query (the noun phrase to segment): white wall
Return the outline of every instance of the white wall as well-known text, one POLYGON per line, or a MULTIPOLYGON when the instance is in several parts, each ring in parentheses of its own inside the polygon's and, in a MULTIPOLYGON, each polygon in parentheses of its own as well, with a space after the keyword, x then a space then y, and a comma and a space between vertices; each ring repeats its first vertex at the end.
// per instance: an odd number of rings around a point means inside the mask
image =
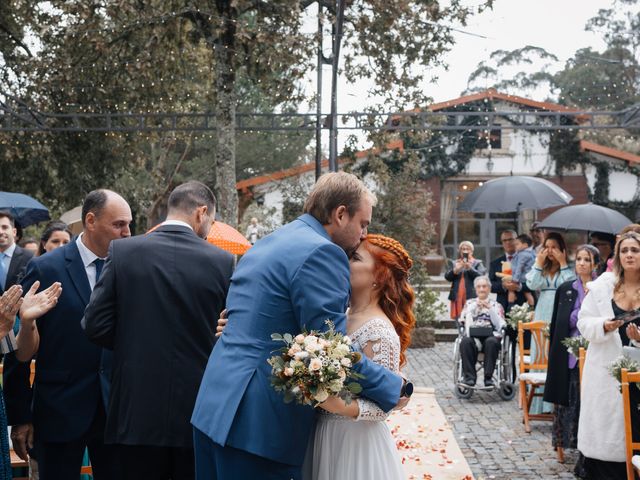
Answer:
MULTIPOLYGON (((610 171, 609 176, 609 201, 620 201, 627 202, 633 199, 640 184, 640 180, 635 174, 624 172, 610 171)), ((589 188, 593 194, 596 181, 596 169, 594 165, 589 164, 585 170, 585 174, 589 188)))

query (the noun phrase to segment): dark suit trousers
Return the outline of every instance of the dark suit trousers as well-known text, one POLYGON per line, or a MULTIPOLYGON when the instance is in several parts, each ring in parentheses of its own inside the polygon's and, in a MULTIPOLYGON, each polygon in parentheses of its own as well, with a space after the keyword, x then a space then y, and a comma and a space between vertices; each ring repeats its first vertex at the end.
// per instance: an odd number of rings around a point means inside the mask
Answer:
POLYGON ((195 476, 195 462, 193 448, 185 448, 154 446, 127 445, 117 444, 115 446, 120 480, 193 480, 195 476))
POLYGON ((88 448, 94 480, 119 480, 119 476, 115 469, 116 465, 113 446, 104 444, 104 437, 105 415, 102 405, 100 405, 89 430, 84 436, 77 440, 70 442, 49 442, 39 441, 37 437, 37 426, 35 430, 35 443, 34 447, 38 463, 40 480, 78 480, 82 463, 85 448, 88 448))
POLYGON ((272 480, 302 480, 301 466, 289 465, 270 460, 229 446, 224 447, 215 443, 198 429, 194 428, 194 445, 196 464, 196 480, 230 480, 234 479, 241 480, 249 479, 272 480))
MULTIPOLYGON (((476 366, 478 355, 478 350, 474 338, 464 336, 461 341, 460 348, 462 362, 463 372, 465 379, 476 379, 476 366)), ((484 353, 484 373, 485 379, 491 379, 493 374, 500 349, 500 339, 494 336, 490 336, 480 340, 482 344, 484 353)))

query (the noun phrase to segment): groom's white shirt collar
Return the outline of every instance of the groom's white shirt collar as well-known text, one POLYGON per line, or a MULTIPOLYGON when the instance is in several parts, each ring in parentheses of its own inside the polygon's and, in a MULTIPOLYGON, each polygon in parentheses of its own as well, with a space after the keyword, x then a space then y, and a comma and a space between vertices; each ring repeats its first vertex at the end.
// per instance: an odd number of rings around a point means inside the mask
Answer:
POLYGON ((159 225, 161 226, 170 225, 179 226, 183 226, 193 230, 192 226, 185 222, 178 220, 166 220, 159 225))

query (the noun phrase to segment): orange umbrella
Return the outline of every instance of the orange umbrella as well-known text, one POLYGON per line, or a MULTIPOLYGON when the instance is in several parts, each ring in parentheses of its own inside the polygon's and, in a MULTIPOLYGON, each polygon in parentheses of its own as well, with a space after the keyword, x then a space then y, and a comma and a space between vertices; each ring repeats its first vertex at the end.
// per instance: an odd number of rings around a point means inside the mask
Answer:
POLYGON ((248 240, 237 230, 231 226, 223 222, 215 221, 212 225, 207 237, 208 242, 220 248, 233 254, 242 255, 252 246, 248 240))

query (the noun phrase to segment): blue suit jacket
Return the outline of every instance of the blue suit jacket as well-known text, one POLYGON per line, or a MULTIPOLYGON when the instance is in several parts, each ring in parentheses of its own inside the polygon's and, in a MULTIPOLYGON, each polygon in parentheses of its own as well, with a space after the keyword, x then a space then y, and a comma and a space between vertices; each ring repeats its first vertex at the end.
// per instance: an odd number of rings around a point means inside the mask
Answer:
MULTIPOLYGON (((344 332, 346 327, 346 310, 349 294, 349 263, 345 252, 331 240, 322 225, 312 216, 304 215, 256 243, 240 261, 232 278, 227 303, 229 323, 210 357, 195 405, 191 423, 218 444, 231 446, 276 461, 293 465, 302 465, 309 436, 316 420, 312 407, 284 403, 282 395, 275 392, 270 384, 271 368, 266 361, 282 344, 271 340, 270 335, 275 332, 296 334, 304 329, 326 330, 325 320, 331 319, 339 330, 344 332)), ((402 378, 364 358, 356 367, 366 377, 362 381, 363 395, 375 401, 387 412, 398 402, 402 378)))
MULTIPOLYGON (((111 353, 95 345, 88 340, 80 324, 92 291, 75 240, 67 245, 32 260, 29 264, 22 285, 26 292, 37 279, 41 282, 41 290, 58 281, 62 283, 63 291, 56 307, 37 320, 40 342, 37 358, 33 392, 32 409, 34 429, 38 438, 44 441, 64 442, 78 439, 88 431, 99 404, 106 405, 111 371, 111 353)), ((28 402, 31 392, 23 390, 18 394, 28 402)), ((24 379, 14 379, 24 385, 24 379)), ((25 372, 28 376, 28 365, 25 372)))

